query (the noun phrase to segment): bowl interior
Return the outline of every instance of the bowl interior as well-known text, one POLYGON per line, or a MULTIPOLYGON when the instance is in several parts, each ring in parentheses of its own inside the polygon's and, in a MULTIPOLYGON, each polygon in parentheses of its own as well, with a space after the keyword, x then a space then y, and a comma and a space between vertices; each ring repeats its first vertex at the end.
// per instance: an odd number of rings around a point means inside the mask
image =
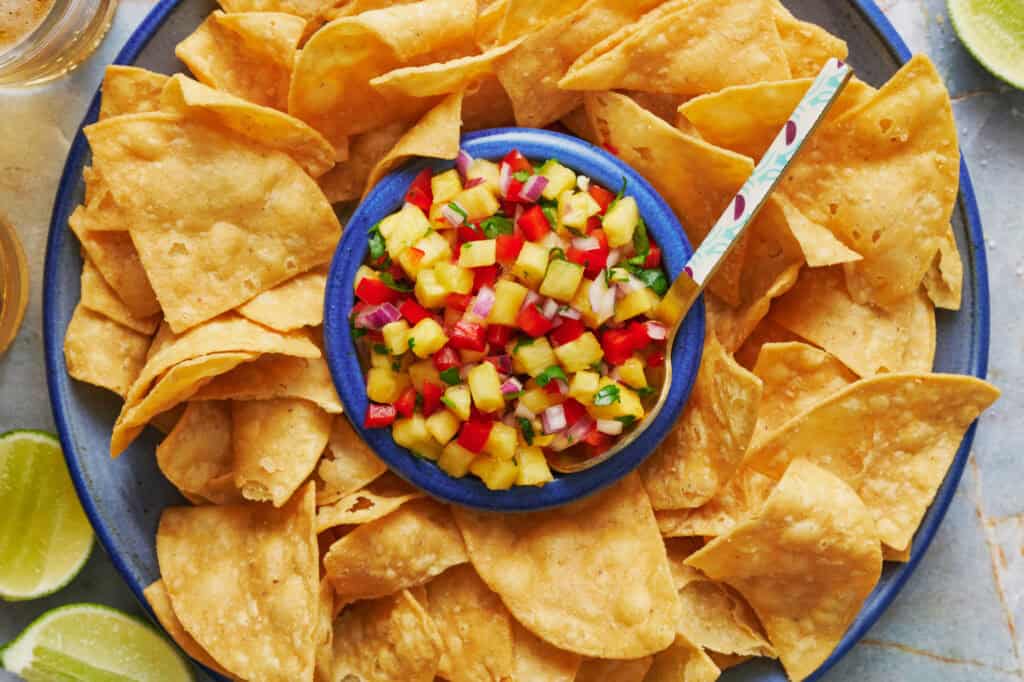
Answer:
MULTIPOLYGON (((559 476, 543 487, 517 487, 504 491, 490 491, 475 477, 451 478, 432 462, 416 456, 393 442, 390 429, 363 429, 362 420, 368 405, 364 376, 355 349, 348 318, 354 302, 352 281, 367 253, 369 228, 401 207, 407 190, 415 175, 426 166, 440 171, 453 167, 453 162, 423 159, 410 163, 385 178, 367 195, 348 222, 336 252, 328 278, 324 320, 325 351, 338 392, 356 431, 398 475, 434 496, 457 504, 495 511, 528 511, 568 503, 610 485, 639 465, 668 432, 688 398, 700 360, 704 334, 704 314, 702 300, 695 305, 683 323, 672 349, 673 376, 666 405, 629 446, 599 465, 582 472, 559 476)), ((671 278, 678 274, 693 251, 672 211, 644 179, 612 155, 577 138, 545 130, 506 128, 471 133, 463 137, 462 146, 472 157, 498 160, 514 148, 535 162, 553 158, 613 191, 627 183, 627 193, 635 198, 652 237, 662 248, 664 264, 671 278)))

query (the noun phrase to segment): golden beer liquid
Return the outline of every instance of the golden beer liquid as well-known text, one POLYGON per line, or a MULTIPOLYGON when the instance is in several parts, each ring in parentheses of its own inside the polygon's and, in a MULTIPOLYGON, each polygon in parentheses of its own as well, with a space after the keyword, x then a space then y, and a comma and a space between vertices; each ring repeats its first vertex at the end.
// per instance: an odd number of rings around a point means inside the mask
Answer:
POLYGON ((4 353, 16 335, 21 324, 28 299, 29 282, 26 258, 15 230, 4 218, 0 216, 0 354, 4 353))

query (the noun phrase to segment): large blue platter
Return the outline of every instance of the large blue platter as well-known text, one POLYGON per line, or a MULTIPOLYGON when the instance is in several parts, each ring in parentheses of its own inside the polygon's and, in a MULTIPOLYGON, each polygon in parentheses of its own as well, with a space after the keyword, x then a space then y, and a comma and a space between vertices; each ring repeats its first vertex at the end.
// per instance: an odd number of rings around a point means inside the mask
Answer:
MULTIPOLYGON (((120 402, 108 392, 69 380, 62 351, 64 334, 79 296, 79 279, 82 265, 78 245, 67 228, 67 219, 83 196, 82 170, 89 160, 87 143, 79 130, 71 147, 53 210, 46 257, 44 285, 44 337, 49 391, 54 417, 75 486, 100 541, 133 592, 148 610, 141 590, 158 577, 154 537, 162 508, 185 502, 159 472, 153 455, 158 436, 150 430, 114 462, 108 456, 110 431, 120 402)), ((968 170, 962 164, 960 193, 953 219, 954 232, 964 258, 965 276, 962 311, 937 313, 938 340, 935 365, 936 371, 986 376, 989 344, 989 305, 988 280, 981 223, 968 170)), ((908 47, 872 0, 784 0, 797 16, 821 25, 848 42, 851 62, 862 79, 878 86, 911 56, 908 47)), ((974 434, 974 426, 967 433, 954 462, 916 536, 909 563, 887 566, 881 580, 833 654, 809 680, 820 679, 872 626, 912 574, 932 540, 951 501, 965 465, 974 434)), ((216 6, 213 0, 164 0, 155 6, 115 60, 167 73, 185 69, 173 54, 174 45, 193 31, 216 6)), ((786 679, 779 665, 769 661, 756 661, 730 670, 721 678, 729 682, 781 682, 786 679)), ((95 122, 99 104, 98 93, 82 124, 95 122)))

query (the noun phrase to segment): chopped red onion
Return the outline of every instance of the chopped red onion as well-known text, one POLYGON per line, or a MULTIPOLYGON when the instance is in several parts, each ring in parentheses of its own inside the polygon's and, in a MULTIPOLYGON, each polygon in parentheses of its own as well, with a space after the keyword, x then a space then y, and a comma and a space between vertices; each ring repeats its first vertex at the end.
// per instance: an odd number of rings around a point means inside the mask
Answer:
POLYGON ((482 177, 477 177, 467 181, 464 186, 464 189, 469 189, 476 186, 483 184, 487 181, 482 177))
POLYGON ((585 415, 572 425, 565 433, 571 444, 576 444, 582 440, 594 429, 595 425, 594 421, 585 415))
POLYGON ((546 408, 541 417, 543 430, 547 434, 556 433, 565 429, 567 425, 566 418, 563 406, 561 404, 546 408))
POLYGON ((578 310, 570 306, 563 306, 559 311, 559 316, 563 318, 570 319, 578 320, 582 318, 582 313, 578 310))
POLYGON ((553 328, 560 327, 564 322, 564 318, 557 314, 552 320, 552 324, 553 328))
POLYGON ((610 268, 615 266, 621 260, 622 254, 619 248, 615 248, 610 250, 606 260, 606 267, 610 268))
POLYGON ((445 204, 441 210, 441 214, 448 222, 454 226, 458 226, 462 225, 465 219, 465 215, 454 209, 451 204, 445 204))
POLYGON ((609 435, 619 435, 622 433, 624 426, 622 422, 612 419, 613 420, 597 419, 597 430, 602 433, 609 435))
POLYGON ((528 292, 521 307, 521 310, 525 308, 538 302, 542 298, 532 289, 528 291, 528 292))
POLYGON ((572 240, 572 246, 577 249, 583 251, 589 251, 599 249, 600 245, 599 241, 593 237, 577 237, 572 240))
POLYGON ((522 383, 514 377, 509 377, 501 386, 501 393, 505 396, 516 394, 523 389, 522 383))
POLYGON ((576 185, 579 190, 585 192, 589 190, 590 184, 590 177, 583 175, 578 175, 576 181, 576 185))
POLYGON ((661 323, 654 321, 648 321, 646 324, 646 331, 649 338, 656 341, 667 339, 667 328, 661 323))
POLYGON ((524 201, 535 202, 540 198, 543 191, 549 183, 548 178, 540 175, 533 175, 525 182, 519 194, 524 201))
POLYGON ((495 294, 494 290, 487 286, 482 286, 478 292, 472 307, 472 312, 482 318, 486 318, 491 310, 495 302, 495 294))
POLYGON ((456 168, 461 176, 465 179, 467 177, 470 167, 474 160, 472 156, 468 154, 465 150, 460 149, 456 158, 456 168))
POLYGON ((520 401, 518 401, 514 413, 516 417, 524 418, 529 420, 533 420, 537 415, 520 401))
POLYGON ((395 306, 389 302, 367 308, 356 316, 355 327, 374 330, 379 330, 387 324, 398 321, 402 318, 401 314, 395 306))
POLYGON ((495 356, 489 356, 485 358, 485 360, 495 366, 498 372, 502 374, 508 375, 512 373, 512 358, 508 355, 497 355, 495 356))
POLYGON ((589 300, 592 310, 600 321, 609 317, 613 314, 615 304, 617 287, 608 288, 606 281, 605 271, 602 271, 590 286, 589 293, 589 300))
POLYGON ((508 198, 508 193, 512 178, 511 170, 509 165, 504 162, 500 164, 499 175, 499 189, 500 193, 503 198, 508 198))
POLYGON ((545 301, 541 310, 542 315, 549 320, 553 319, 557 313, 560 306, 559 302, 549 298, 545 300, 545 301))

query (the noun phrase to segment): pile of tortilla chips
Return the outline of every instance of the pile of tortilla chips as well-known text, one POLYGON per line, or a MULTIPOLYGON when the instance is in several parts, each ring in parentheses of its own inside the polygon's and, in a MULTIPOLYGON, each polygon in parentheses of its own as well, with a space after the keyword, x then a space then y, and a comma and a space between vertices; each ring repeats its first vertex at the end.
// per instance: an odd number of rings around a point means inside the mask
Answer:
POLYGON ((695 245, 704 237, 828 58, 847 58, 845 42, 769 0, 225 0, 175 51, 193 77, 115 66, 106 72, 100 121, 85 129, 93 153, 83 202, 69 222, 82 247, 81 301, 68 328, 65 349, 69 374, 124 397, 110 442, 115 457, 150 423, 167 434, 155 453, 159 468, 193 505, 165 509, 156 538, 161 579, 145 591, 159 620, 187 653, 228 678, 259 681, 470 682, 705 682, 752 657, 776 657, 794 681, 811 674, 834 649, 879 578, 883 560, 903 560, 966 430, 999 392, 975 378, 932 374, 936 308, 959 308, 963 269, 950 222, 958 186, 959 153, 948 94, 928 58, 916 57, 879 88, 853 80, 712 284, 705 298, 709 323, 700 375, 672 433, 639 470, 610 488, 561 509, 510 516, 456 508, 429 498, 389 473, 347 422, 323 356, 321 330, 326 269, 342 230, 336 213, 409 157, 455 158, 461 132, 503 125, 562 126, 622 157, 661 191, 695 245))

